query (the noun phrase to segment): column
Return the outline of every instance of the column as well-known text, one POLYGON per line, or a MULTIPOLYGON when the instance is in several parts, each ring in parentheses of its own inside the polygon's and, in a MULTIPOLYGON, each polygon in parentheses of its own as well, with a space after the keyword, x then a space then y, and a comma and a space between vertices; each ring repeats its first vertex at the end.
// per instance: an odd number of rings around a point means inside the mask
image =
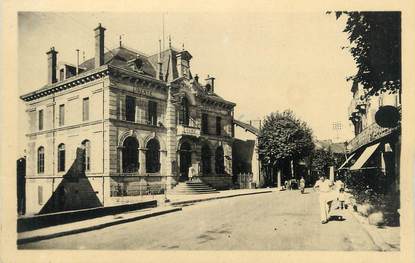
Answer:
POLYGON ((166 170, 166 161, 167 151, 164 150, 160 150, 160 175, 164 175, 168 174, 169 171, 166 170))
POLYGON ((173 167, 172 163, 175 162, 177 163, 176 142, 177 144, 176 127, 176 112, 175 107, 172 102, 172 87, 168 85, 168 96, 166 110, 165 125, 167 130, 166 147, 166 151, 167 149, 165 164, 166 162, 166 170, 167 180, 166 179, 167 188, 169 190, 173 182, 173 176, 177 176, 176 171, 173 171, 173 167))
POLYGON ((122 173, 123 171, 123 157, 122 153, 123 147, 119 147, 117 148, 118 154, 118 173, 122 173))
POLYGON ((225 167, 225 171, 228 175, 232 175, 232 148, 229 144, 225 144, 223 145, 224 149, 224 157, 225 167))
POLYGON ((139 175, 145 175, 146 173, 146 148, 140 148, 138 149, 139 153, 138 155, 139 167, 139 175))

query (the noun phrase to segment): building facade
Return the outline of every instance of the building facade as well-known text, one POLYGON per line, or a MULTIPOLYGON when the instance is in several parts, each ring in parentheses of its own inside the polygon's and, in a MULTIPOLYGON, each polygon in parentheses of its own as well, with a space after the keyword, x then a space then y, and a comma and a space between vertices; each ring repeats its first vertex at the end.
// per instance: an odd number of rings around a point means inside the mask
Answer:
POLYGON ((373 95, 355 82, 352 87, 351 92, 354 94, 349 107, 349 118, 354 128, 355 137, 349 141, 347 146, 348 156, 347 161, 338 168, 340 174, 348 174, 352 176, 358 176, 367 182, 376 186, 379 192, 395 200, 395 205, 399 207, 400 152, 401 144, 401 96, 400 91, 393 93, 384 92, 377 95, 373 95))
POLYGON ((258 150, 258 136, 260 127, 256 127, 250 122, 249 124, 238 120, 234 119, 234 135, 235 139, 233 145, 233 169, 234 181, 244 181, 244 176, 249 175, 250 177, 251 187, 264 187, 264 179, 262 174, 261 163, 259 159, 258 150))
POLYGON ((38 90, 21 96, 27 105, 26 112, 29 123, 27 134, 26 166, 27 213, 39 213, 108 205, 128 199, 141 194, 161 193, 172 188, 177 183, 188 179, 189 168, 193 167, 200 179, 218 189, 228 188, 232 183, 232 169, 233 115, 235 104, 222 98, 215 93, 214 77, 208 77, 202 85, 197 75, 193 76, 190 69, 191 54, 186 50, 178 50, 169 44, 169 48, 150 56, 122 45, 104 53, 104 41, 105 29, 100 24, 95 30, 95 56, 79 65, 58 63, 56 50, 52 48, 47 52, 48 64, 48 84, 38 90))

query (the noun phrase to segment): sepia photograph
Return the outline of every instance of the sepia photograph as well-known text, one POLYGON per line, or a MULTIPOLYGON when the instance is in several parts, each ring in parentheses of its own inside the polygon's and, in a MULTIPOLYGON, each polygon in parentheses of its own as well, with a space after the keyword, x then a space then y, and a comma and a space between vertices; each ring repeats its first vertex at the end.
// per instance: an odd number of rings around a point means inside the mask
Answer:
MULTIPOLYGON (((401 161, 413 163, 413 157, 403 157, 402 128, 409 125, 403 116, 407 86, 403 80, 403 31, 404 14, 401 10, 333 9, 328 6, 320 11, 224 12, 156 11, 130 10, 125 5, 122 12, 93 10, 88 11, 25 9, 16 11, 16 89, 13 94, 17 107, 13 114, 16 127, 12 132, 17 141, 13 146, 17 155, 13 156, 14 198, 6 201, 13 206, 16 253, 98 251, 179 251, 324 252, 374 252, 386 255, 401 252, 404 232, 402 216, 413 203, 407 188, 413 187, 413 171, 402 171, 401 161)), ((407 147, 413 142, 403 132, 407 147)))

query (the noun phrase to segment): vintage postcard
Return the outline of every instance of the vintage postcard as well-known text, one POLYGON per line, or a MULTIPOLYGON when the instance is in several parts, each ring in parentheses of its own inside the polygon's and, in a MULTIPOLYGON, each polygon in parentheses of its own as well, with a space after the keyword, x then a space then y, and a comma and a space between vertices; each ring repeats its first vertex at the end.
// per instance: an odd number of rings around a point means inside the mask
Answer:
POLYGON ((2 49, 4 57, 2 95, 3 142, 2 157, 2 262, 13 262, 160 261, 213 261, 314 262, 352 261, 413 262, 413 172, 414 156, 413 94, 414 14, 411 1, 401 1, 397 4, 349 5, 316 3, 288 4, 265 2, 256 4, 236 1, 207 3, 186 1, 166 4, 140 1, 99 2, 66 1, 59 3, 48 1, 14 3, 7 0, 3 5, 2 49))

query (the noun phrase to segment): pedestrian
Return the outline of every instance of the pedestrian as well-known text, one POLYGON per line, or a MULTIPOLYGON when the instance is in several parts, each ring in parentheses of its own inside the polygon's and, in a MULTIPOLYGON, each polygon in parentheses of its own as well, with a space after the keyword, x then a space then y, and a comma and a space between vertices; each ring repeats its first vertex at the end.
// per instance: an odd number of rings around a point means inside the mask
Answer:
POLYGON ((329 218, 330 211, 333 199, 332 190, 332 183, 331 181, 326 179, 326 178, 323 174, 318 181, 314 185, 313 189, 318 191, 319 193, 319 197, 320 213, 321 223, 324 224, 328 222, 329 218))
POLYGON ((196 171, 194 167, 192 166, 190 166, 188 171, 188 175, 189 181, 192 181, 193 177, 196 175, 196 171))
POLYGON ((301 177, 300 182, 300 190, 302 194, 304 193, 305 185, 305 181, 304 177, 301 177))
POLYGON ((344 210, 342 209, 346 208, 345 206, 345 202, 346 198, 345 195, 344 188, 341 188, 339 191, 338 200, 340 204, 341 209, 344 210))
POLYGON ((285 185, 285 189, 288 190, 289 189, 288 180, 285 180, 284 185, 285 185))

